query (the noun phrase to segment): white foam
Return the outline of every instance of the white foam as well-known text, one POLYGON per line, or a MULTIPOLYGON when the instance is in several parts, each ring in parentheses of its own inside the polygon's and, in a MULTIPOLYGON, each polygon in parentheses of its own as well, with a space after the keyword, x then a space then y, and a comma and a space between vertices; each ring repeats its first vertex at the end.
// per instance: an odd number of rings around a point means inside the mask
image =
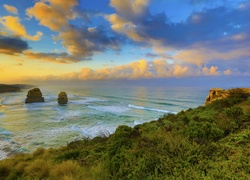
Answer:
POLYGON ((131 108, 143 110, 153 111, 165 113, 171 113, 176 114, 176 112, 173 112, 165 110, 158 109, 152 108, 150 108, 139 106, 129 104, 128 107, 131 108))
POLYGON ((125 112, 129 110, 130 109, 126 107, 112 106, 88 106, 89 108, 104 112, 107 112, 117 114, 125 112))
POLYGON ((89 97, 85 99, 75 100, 68 100, 73 104, 89 104, 93 102, 107 102, 107 100, 104 100, 96 98, 89 97))

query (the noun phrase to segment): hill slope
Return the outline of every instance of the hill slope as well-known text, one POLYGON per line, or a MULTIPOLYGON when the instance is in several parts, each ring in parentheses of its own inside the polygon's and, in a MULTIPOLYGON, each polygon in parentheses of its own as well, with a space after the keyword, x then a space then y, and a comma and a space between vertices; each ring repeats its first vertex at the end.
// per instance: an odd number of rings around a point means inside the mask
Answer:
POLYGON ((56 149, 50 149, 46 150, 41 148, 30 154, 25 154, 17 155, 9 159, 2 160, 0 163, 0 179, 94 179, 92 180, 105 179, 250 179, 250 126, 250 113, 249 108, 250 106, 249 93, 236 89, 231 91, 228 98, 215 101, 205 106, 180 112, 176 115, 170 114, 164 116, 155 121, 138 125, 133 128, 123 125, 118 127, 114 134, 107 137, 104 132, 101 137, 97 137, 93 139, 85 139, 69 143, 67 146, 56 149))

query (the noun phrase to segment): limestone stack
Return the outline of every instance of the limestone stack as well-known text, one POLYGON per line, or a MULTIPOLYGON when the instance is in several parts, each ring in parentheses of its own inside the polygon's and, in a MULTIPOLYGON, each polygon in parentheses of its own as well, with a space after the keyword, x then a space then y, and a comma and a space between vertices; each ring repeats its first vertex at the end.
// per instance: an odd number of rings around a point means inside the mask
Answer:
POLYGON ((60 92, 58 95, 58 99, 57 99, 59 104, 67 104, 68 100, 68 98, 66 92, 60 92))
POLYGON ((43 99, 42 94, 39 88, 34 88, 30 90, 29 89, 26 100, 25 99, 25 103, 29 103, 40 102, 44 102, 44 97, 43 99))

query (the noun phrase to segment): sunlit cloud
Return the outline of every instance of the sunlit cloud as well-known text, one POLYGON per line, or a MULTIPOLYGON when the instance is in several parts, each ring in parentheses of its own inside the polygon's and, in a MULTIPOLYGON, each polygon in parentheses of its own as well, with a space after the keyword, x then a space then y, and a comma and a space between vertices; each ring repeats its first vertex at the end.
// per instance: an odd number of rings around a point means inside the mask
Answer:
POLYGON ((31 80, 53 81, 54 80, 82 80, 80 81, 89 80, 103 80, 126 79, 142 79, 161 78, 180 77, 203 76, 227 75, 231 74, 231 70, 226 70, 222 73, 219 71, 217 66, 205 67, 197 68, 190 66, 178 64, 170 64, 164 60, 159 60, 147 61, 143 59, 136 62, 132 62, 128 64, 112 67, 114 68, 106 68, 94 70, 90 68, 86 67, 82 68, 80 71, 76 71, 56 76, 50 75, 45 76, 41 77, 27 77, 26 79, 30 81, 31 80))
POLYGON ((27 50, 23 52, 24 57, 28 59, 39 60, 43 62, 52 62, 54 63, 65 64, 74 62, 78 61, 68 54, 64 52, 60 53, 45 53, 35 52, 28 50, 27 50))
POLYGON ((13 14, 18 14, 18 11, 16 7, 4 4, 5 5, 3 5, 5 9, 9 12, 13 14))
MULTIPOLYGON (((72 62, 77 62, 83 60, 89 60, 94 54, 102 52, 109 48, 115 50, 119 49, 119 43, 116 38, 111 36, 107 36, 105 31, 98 27, 87 27, 85 26, 80 28, 70 24, 70 20, 76 19, 79 15, 72 9, 78 4, 78 0, 67 1, 69 0, 48 0, 46 1, 36 2, 34 6, 26 10, 26 14, 31 18, 33 17, 40 22, 39 24, 47 27, 53 31, 57 32, 59 35, 53 35, 53 39, 56 41, 61 41, 61 43, 67 50, 67 54, 71 57, 69 58, 75 60, 68 60, 72 62)), ((61 58, 61 56, 58 56, 58 61, 53 62, 65 62, 65 58, 61 58)), ((48 58, 50 59, 50 55, 48 58)))
POLYGON ((27 34, 26 29, 20 22, 20 19, 18 17, 12 16, 5 16, 0 18, 0 23, 6 27, 8 31, 10 31, 9 35, 15 36, 23 38, 34 41, 36 41, 40 40, 40 39, 43 34, 42 32, 38 31, 36 35, 32 36, 32 35, 27 34))
POLYGON ((223 73, 226 75, 230 75, 231 74, 231 70, 225 70, 223 73))
POLYGON ((229 61, 244 58, 250 58, 250 54, 248 49, 250 40, 248 33, 250 29, 250 25, 249 21, 245 21, 245 17, 250 17, 250 7, 249 3, 241 3, 237 9, 237 7, 229 9, 221 6, 217 7, 209 8, 205 10, 191 13, 185 22, 172 23, 166 15, 165 13, 161 13, 152 15, 149 10, 149 1, 127 1, 111 0, 110 5, 116 9, 116 13, 106 16, 111 25, 111 28, 118 33, 123 34, 133 41, 143 43, 147 46, 151 46, 152 50, 161 57, 167 56, 167 52, 178 51, 172 57, 173 60, 197 65, 199 67, 215 60, 220 61, 228 60, 229 61))
POLYGON ((218 75, 221 73, 217 71, 218 69, 218 67, 216 66, 212 66, 209 68, 206 67, 202 68, 202 72, 206 75, 218 75))

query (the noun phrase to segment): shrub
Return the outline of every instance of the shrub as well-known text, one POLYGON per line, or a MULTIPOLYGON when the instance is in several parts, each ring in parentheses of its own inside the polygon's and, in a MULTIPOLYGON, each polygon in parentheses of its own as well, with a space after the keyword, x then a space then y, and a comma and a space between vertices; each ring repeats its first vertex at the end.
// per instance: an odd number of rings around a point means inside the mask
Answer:
POLYGON ((215 125, 215 123, 205 122, 199 122, 193 121, 191 122, 190 122, 185 130, 185 133, 192 139, 193 139, 199 143, 203 143, 210 140, 218 140, 222 137, 223 137, 224 132, 215 125))
POLYGON ((67 160, 71 160, 69 159, 74 160, 76 160, 80 154, 80 151, 78 150, 69 150, 71 151, 67 151, 62 153, 58 155, 55 159, 56 162, 61 162, 67 160))
POLYGON ((48 161, 42 159, 38 159, 28 165, 25 169, 25 171, 24 176, 31 177, 33 179, 43 179, 48 178, 49 174, 50 166, 48 161))
POLYGON ((6 177, 10 174, 12 170, 14 165, 13 162, 11 162, 7 160, 4 160, 0 162, 0 179, 4 179, 4 177, 6 177))
POLYGON ((236 88, 232 89, 229 89, 229 97, 232 98, 236 98, 240 99, 245 100, 250 96, 250 93, 246 92, 244 89, 240 88, 236 88))
POLYGON ((237 106, 232 106, 234 107, 226 108, 225 111, 226 115, 233 118, 236 118, 244 114, 242 108, 241 108, 237 106))
POLYGON ((59 164, 54 166, 51 171, 51 173, 50 175, 52 179, 83 179, 82 170, 80 166, 77 162, 69 160, 70 161, 65 161, 59 164))

